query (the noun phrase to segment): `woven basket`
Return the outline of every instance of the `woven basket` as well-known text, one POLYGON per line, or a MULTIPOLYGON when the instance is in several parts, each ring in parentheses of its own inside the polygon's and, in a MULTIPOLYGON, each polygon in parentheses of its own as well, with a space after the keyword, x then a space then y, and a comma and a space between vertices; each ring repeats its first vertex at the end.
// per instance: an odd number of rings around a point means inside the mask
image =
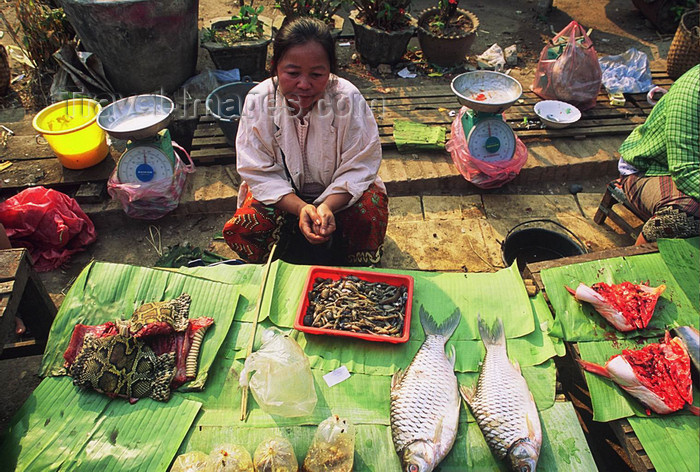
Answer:
POLYGON ((694 10, 683 15, 670 47, 667 60, 667 73, 671 78, 676 79, 692 67, 700 62, 700 28, 699 24, 700 16, 700 10, 694 10))
POLYGON ((9 89, 11 76, 11 72, 9 64, 8 57, 6 50, 4 46, 0 45, 0 96, 4 96, 8 93, 9 89))

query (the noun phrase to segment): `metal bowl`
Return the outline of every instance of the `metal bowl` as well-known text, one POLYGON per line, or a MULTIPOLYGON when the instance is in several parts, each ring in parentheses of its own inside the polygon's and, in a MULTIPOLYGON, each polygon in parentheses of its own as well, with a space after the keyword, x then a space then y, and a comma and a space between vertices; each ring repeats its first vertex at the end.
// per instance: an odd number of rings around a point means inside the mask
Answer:
POLYGON ((168 97, 154 94, 145 94, 132 96, 116 101, 102 109, 97 117, 97 124, 111 136, 118 139, 137 140, 148 138, 153 136, 163 129, 167 127, 171 120, 174 109, 174 103, 168 97))
POLYGON ((492 71, 474 71, 461 74, 454 78, 451 84, 452 89, 461 104, 478 112, 501 113, 518 100, 522 94, 522 86, 517 80, 505 74, 492 71))

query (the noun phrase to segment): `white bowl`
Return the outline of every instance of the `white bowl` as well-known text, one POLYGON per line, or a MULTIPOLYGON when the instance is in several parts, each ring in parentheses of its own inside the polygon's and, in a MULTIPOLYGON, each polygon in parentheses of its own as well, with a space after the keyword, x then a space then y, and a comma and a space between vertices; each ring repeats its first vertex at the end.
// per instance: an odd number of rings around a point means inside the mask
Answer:
POLYGON ((581 117, 581 112, 575 106, 565 102, 554 100, 546 100, 537 103, 534 108, 535 112, 540 119, 547 127, 557 129, 564 128, 578 121, 581 117))

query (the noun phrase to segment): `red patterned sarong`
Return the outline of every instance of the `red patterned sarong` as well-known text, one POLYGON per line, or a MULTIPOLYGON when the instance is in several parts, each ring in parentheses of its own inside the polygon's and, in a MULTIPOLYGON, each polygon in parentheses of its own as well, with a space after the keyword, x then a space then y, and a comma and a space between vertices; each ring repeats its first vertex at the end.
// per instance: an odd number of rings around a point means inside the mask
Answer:
MULTIPOLYGON (((382 254, 388 219, 388 197, 373 184, 355 203, 346 209, 335 214, 336 226, 333 249, 336 253, 337 259, 348 265, 369 265, 379 263, 382 254)), ((252 263, 264 263, 269 255, 272 246, 280 241, 283 231, 295 232, 299 233, 297 218, 271 206, 265 205, 254 199, 249 191, 242 205, 224 226, 223 235, 228 245, 243 259, 252 263)))

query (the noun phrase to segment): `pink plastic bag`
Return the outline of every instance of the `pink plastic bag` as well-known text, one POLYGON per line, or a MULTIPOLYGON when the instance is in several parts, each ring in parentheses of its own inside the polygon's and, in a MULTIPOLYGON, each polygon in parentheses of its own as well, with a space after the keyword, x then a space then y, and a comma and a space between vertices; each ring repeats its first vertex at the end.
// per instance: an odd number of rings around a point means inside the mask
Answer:
POLYGON ((140 184, 121 183, 117 176, 117 167, 112 173, 108 182, 108 192, 112 199, 119 201, 127 215, 134 218, 150 220, 158 219, 178 207, 180 197, 186 181, 187 174, 195 172, 194 165, 189 155, 184 148, 173 142, 173 147, 175 151, 175 168, 173 177, 140 184), (189 161, 189 165, 185 165, 176 150, 182 151, 189 161))
POLYGON ((480 188, 487 189, 500 187, 516 177, 527 160, 527 149, 520 139, 516 137, 516 147, 514 155, 510 160, 488 162, 475 158, 469 153, 466 138, 462 124, 462 117, 468 110, 463 106, 451 126, 451 137, 445 147, 450 153, 456 166, 465 179, 480 188))
POLYGON ((60 192, 39 186, 27 189, 0 204, 0 222, 4 225, 13 247, 25 247, 30 251, 36 271, 46 271, 54 269, 65 263, 72 254, 85 250, 86 246, 96 241, 96 233, 94 225, 75 200, 60 192))
POLYGON ((572 21, 544 47, 541 53, 533 83, 531 87, 532 91, 544 99, 554 99, 563 101, 574 105, 583 111, 595 107, 601 84, 602 73, 595 49, 592 42, 582 27, 576 21, 572 21))

